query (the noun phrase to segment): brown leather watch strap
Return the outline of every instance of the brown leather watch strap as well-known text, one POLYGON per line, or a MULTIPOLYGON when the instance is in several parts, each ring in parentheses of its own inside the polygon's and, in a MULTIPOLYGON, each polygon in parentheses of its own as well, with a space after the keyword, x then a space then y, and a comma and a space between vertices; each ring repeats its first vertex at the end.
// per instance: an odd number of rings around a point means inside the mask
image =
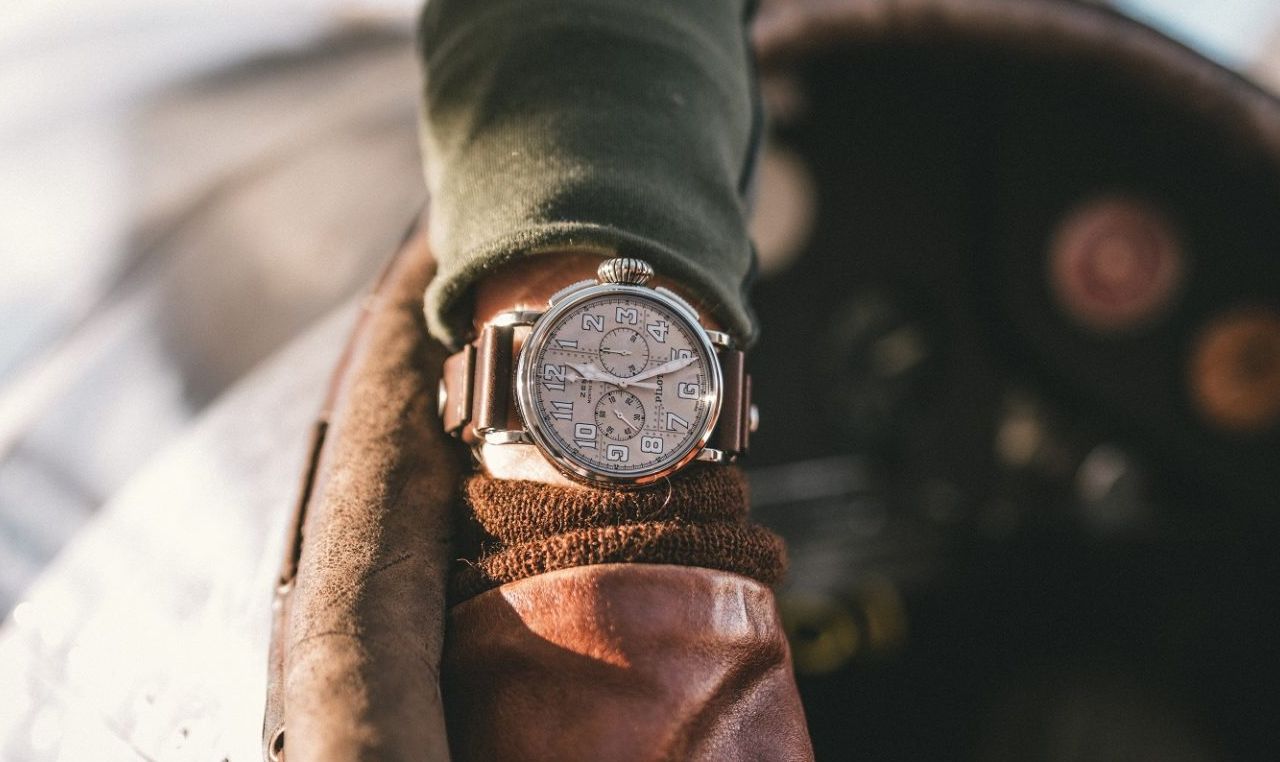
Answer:
POLYGON ((473 426, 478 434, 504 427, 509 417, 510 406, 514 402, 513 353, 514 328, 510 326, 485 326, 478 340, 477 359, 473 381, 473 426))
POLYGON ((476 350, 474 345, 468 344, 459 352, 447 358, 444 364, 438 394, 439 414, 446 432, 459 437, 463 427, 472 420, 473 382, 476 350))
MULTIPOLYGON (((489 325, 484 328, 476 341, 448 358, 444 364, 440 387, 440 413, 445 431, 472 444, 480 442, 486 432, 506 428, 516 420, 514 393, 514 327, 489 325)), ((727 348, 719 352, 722 374, 722 404, 719 419, 708 444, 732 459, 747 452, 752 422, 752 411, 750 377, 745 370, 743 351, 727 348)))
POLYGON ((723 451, 730 456, 745 454, 748 448, 751 425, 751 398, 750 377, 745 370, 745 356, 742 351, 728 348, 720 352, 723 385, 721 410, 718 422, 709 443, 711 447, 723 451))
POLYGON ((470 443, 477 443, 487 431, 504 428, 511 418, 513 405, 514 327, 489 325, 484 328, 477 340, 446 360, 441 381, 440 398, 441 417, 446 431, 470 443))

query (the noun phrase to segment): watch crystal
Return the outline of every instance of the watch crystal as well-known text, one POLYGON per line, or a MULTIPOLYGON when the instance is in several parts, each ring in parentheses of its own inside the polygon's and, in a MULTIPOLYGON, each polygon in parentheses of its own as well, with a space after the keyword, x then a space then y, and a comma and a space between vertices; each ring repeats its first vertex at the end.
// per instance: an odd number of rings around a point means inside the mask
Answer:
POLYGON ((718 376, 709 347, 685 317, 659 299, 631 293, 606 293, 579 301, 558 314, 546 316, 552 321, 537 332, 536 343, 527 346, 524 412, 527 424, 553 456, 567 460, 577 473, 602 474, 614 479, 640 478, 664 471, 683 461, 704 442, 717 406, 718 376))

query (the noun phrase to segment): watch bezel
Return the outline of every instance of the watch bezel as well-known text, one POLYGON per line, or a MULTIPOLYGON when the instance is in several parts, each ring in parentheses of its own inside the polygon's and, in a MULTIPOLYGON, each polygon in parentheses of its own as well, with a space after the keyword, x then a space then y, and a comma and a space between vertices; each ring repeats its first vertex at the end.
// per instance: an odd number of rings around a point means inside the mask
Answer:
POLYGON ((709 442, 720 416, 723 402, 723 376, 715 347, 698 317, 688 306, 650 287, 621 284, 607 283, 582 287, 569 293, 561 292, 534 324, 520 351, 516 366, 515 393, 518 411, 525 429, 536 446, 555 467, 567 476, 593 485, 628 488, 649 485, 680 470, 693 461, 709 442), (649 300, 662 306, 684 322, 707 359, 710 387, 703 395, 709 397, 710 412, 703 427, 687 451, 681 457, 667 465, 649 472, 623 475, 604 472, 582 465, 552 436, 543 431, 543 424, 536 408, 534 384, 539 380, 532 367, 553 325, 562 317, 584 302, 600 297, 619 295, 649 300))

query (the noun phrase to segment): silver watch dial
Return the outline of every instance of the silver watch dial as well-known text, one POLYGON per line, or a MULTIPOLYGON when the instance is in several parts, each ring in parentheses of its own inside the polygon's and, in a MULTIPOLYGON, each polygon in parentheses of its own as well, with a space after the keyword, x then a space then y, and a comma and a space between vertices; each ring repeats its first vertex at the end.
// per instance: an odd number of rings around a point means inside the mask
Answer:
POLYGON ((718 413, 720 375, 716 357, 705 337, 677 308, 637 287, 605 287, 603 292, 576 299, 546 314, 524 347, 521 364, 521 409, 527 427, 552 460, 567 471, 594 480, 615 483, 638 483, 668 473, 688 461, 704 443, 718 413))

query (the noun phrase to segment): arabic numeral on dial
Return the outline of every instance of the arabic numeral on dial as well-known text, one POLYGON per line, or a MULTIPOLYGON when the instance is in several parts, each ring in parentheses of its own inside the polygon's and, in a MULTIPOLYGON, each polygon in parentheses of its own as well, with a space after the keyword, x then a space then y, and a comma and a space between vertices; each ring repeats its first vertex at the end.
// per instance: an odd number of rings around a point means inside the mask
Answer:
POLYGON ((670 353, 670 361, 688 359, 694 357, 691 349, 683 349, 671 348, 670 353))
POLYGON ((608 461, 621 462, 625 462, 629 460, 629 449, 626 445, 609 444, 606 449, 606 457, 608 461))
POLYGON ((567 366, 550 364, 544 364, 542 373, 543 383, 546 388, 551 391, 564 391, 567 371, 567 366))
POLYGON ((559 349, 578 349, 578 341, 574 339, 567 340, 563 339, 556 339, 555 343, 559 349))
POLYGON ((585 448, 596 449, 597 428, 595 424, 583 423, 576 423, 574 429, 574 435, 575 443, 581 448, 585 448))
POLYGON ((675 413, 668 410, 666 414, 666 429, 673 431, 680 427, 687 431, 690 429, 690 423, 675 413))
POLYGON ((618 324, 627 323, 633 325, 639 323, 639 313, 637 309, 620 306, 616 308, 615 319, 618 324))
POLYGON ((680 382, 677 391, 679 397, 685 399, 697 399, 699 395, 699 387, 697 383, 691 382, 680 382))
POLYGON ((553 401, 551 402, 552 410, 551 414, 553 418, 560 420, 572 420, 573 408, 573 401, 553 401))
POLYGON ((594 315, 587 313, 582 314, 581 328, 585 331, 592 331, 603 332, 604 328, 604 317, 601 315, 594 315))
POLYGON ((667 334, 669 329, 669 324, 665 321, 659 321, 647 324, 646 329, 647 333, 660 343, 665 343, 667 334))
POLYGON ((645 436, 641 438, 641 451, 645 453, 656 454, 661 454, 663 451, 663 441, 661 437, 655 437, 645 436))

